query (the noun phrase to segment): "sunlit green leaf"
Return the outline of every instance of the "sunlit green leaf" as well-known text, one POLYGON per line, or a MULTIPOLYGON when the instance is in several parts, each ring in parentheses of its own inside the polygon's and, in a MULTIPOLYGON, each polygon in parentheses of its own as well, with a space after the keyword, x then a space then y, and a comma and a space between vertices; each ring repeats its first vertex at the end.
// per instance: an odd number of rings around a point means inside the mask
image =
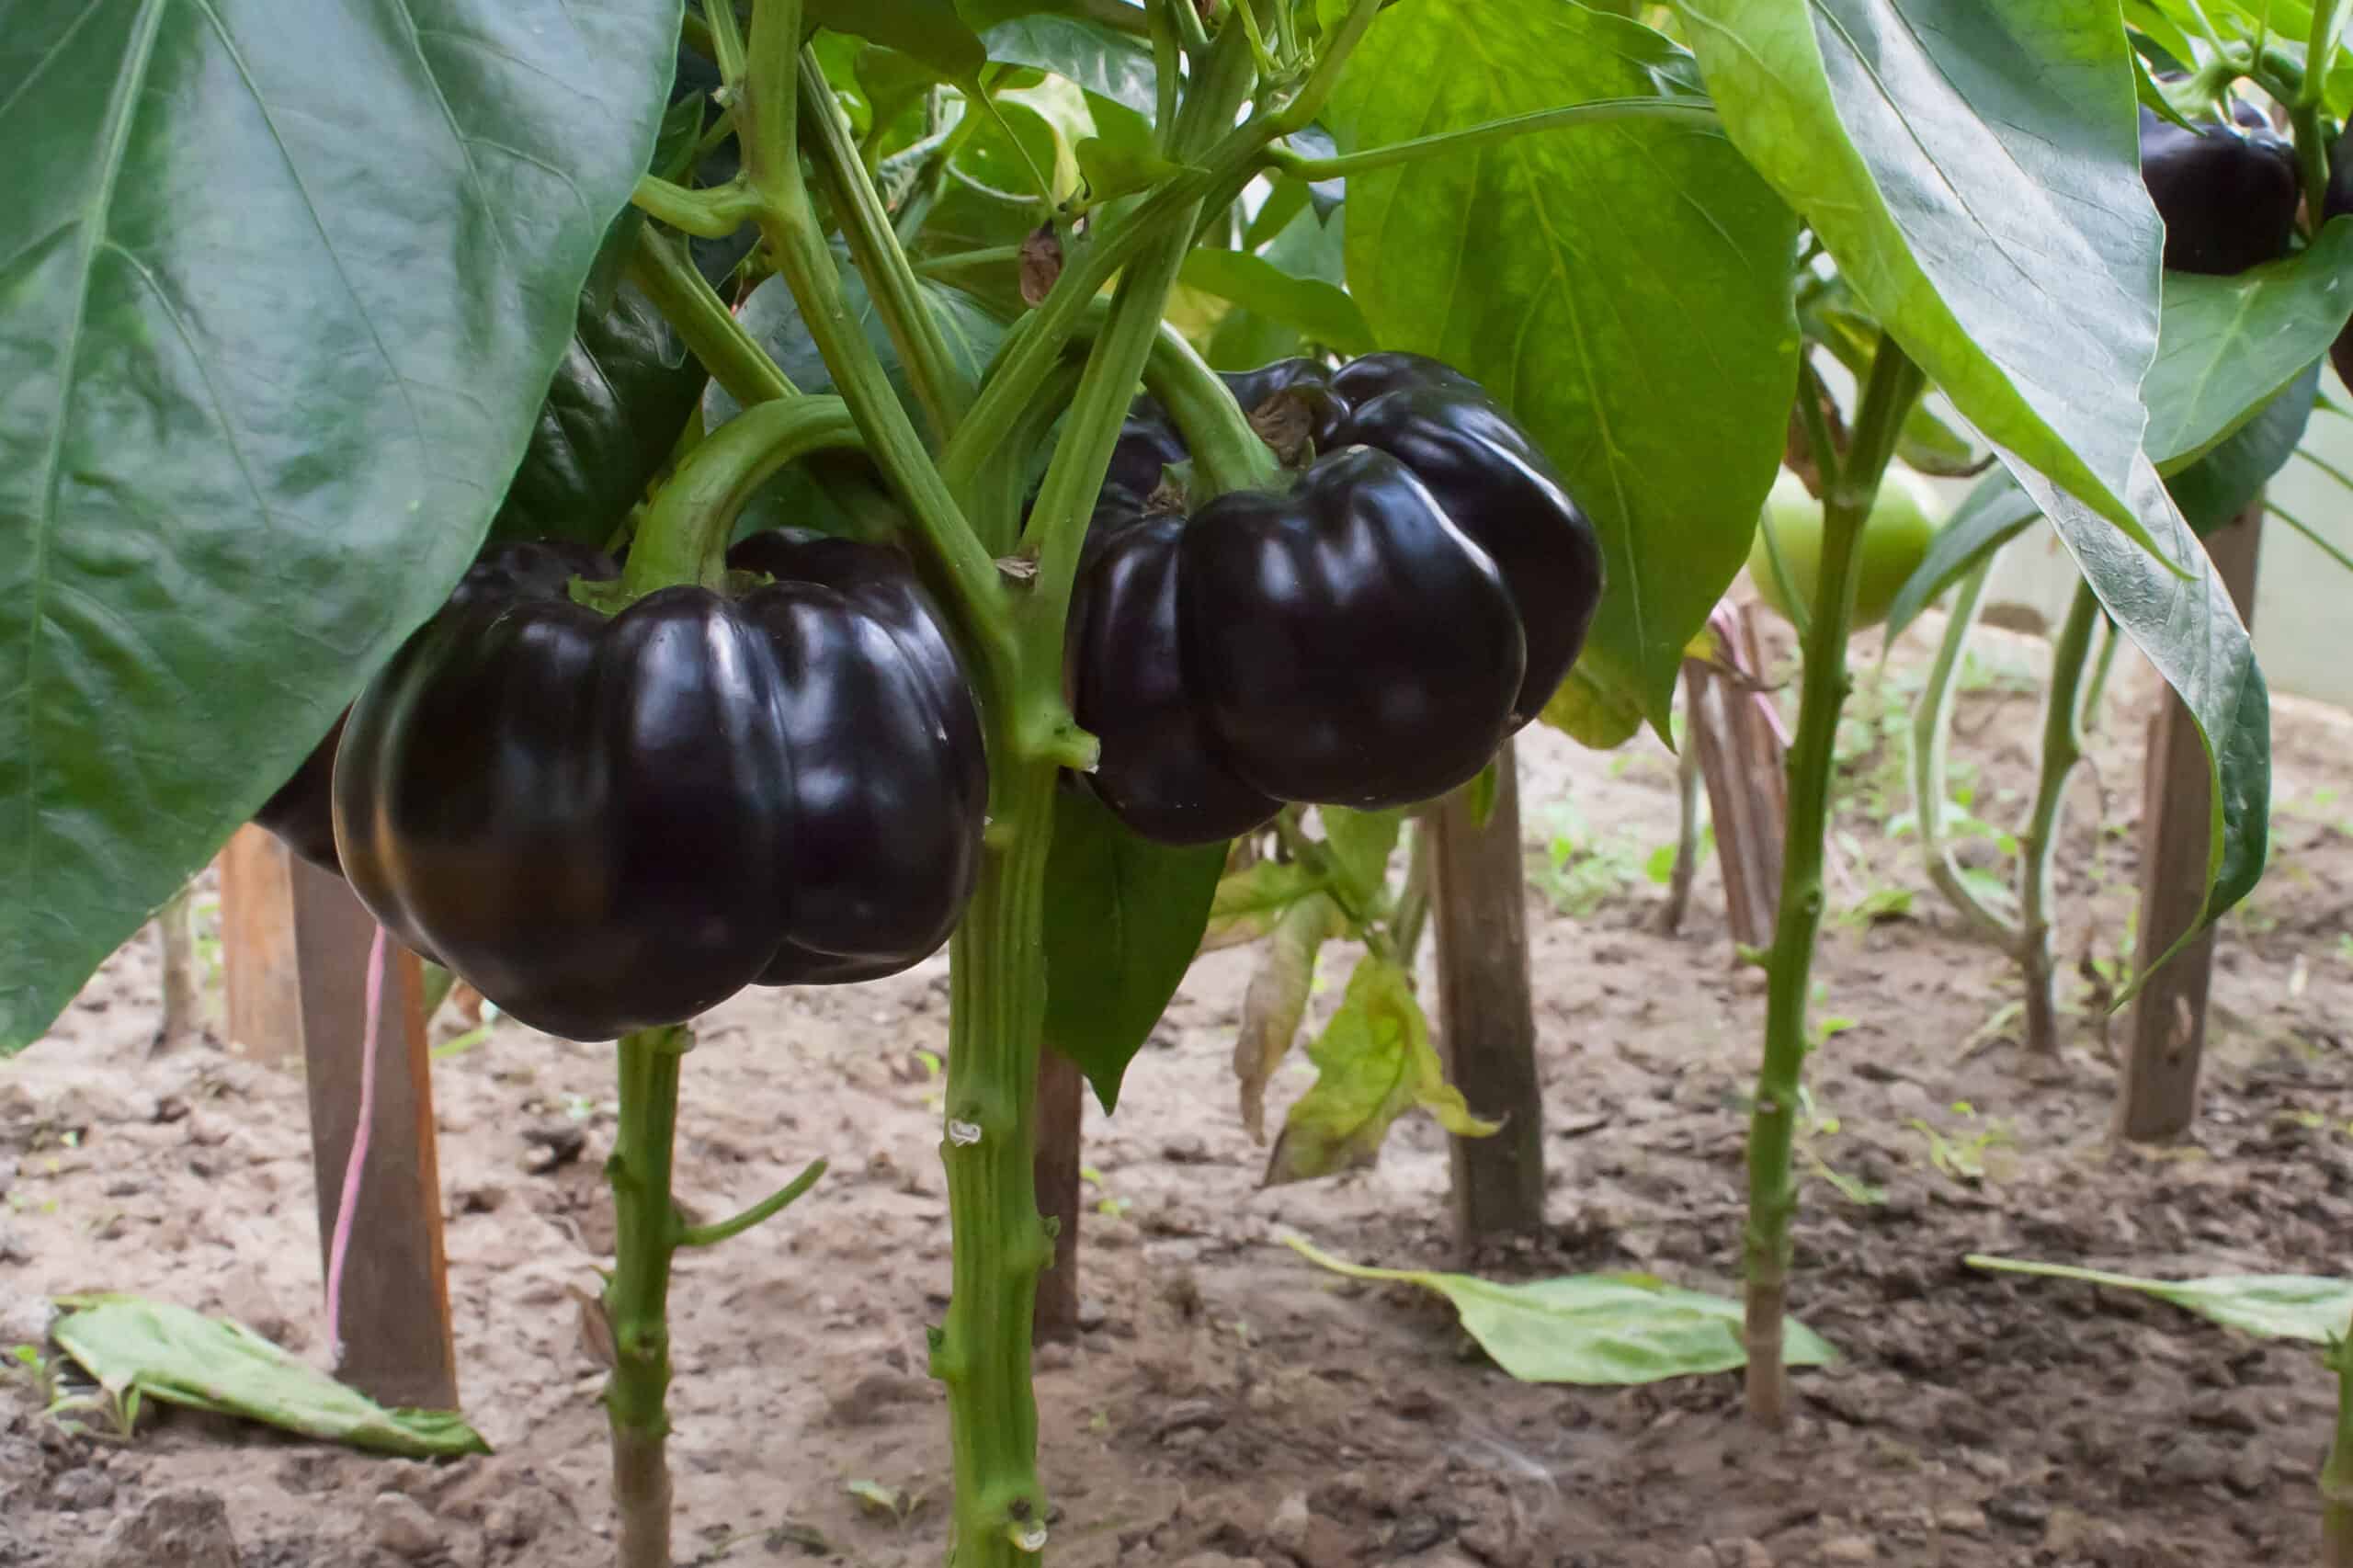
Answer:
POLYGON ((2162 1300, 2223 1325, 2268 1338, 2290 1338, 2325 1345, 2344 1337, 2353 1322, 2353 1279, 2300 1275, 2229 1275, 2171 1282, 2072 1266, 1972 1255, 1964 1261, 1981 1270, 2042 1276, 2141 1293, 2162 1300))
MULTIPOLYGON (((1674 1377, 1704 1375, 1733 1369, 1745 1364, 1742 1302, 1673 1287, 1654 1277, 1638 1274, 1591 1274, 1506 1284, 1455 1273, 1370 1267, 1344 1261, 1291 1236, 1287 1244, 1322 1267, 1356 1278, 1414 1284, 1442 1294, 1455 1306, 1464 1327, 1504 1371, 1521 1381, 1608 1386, 1645 1384, 1674 1377)), ((1837 1358, 1832 1346, 1793 1318, 1783 1319, 1784 1361, 1791 1367, 1825 1365, 1837 1358)))
MULTIPOLYGON (((1581 667, 1664 729, 1684 648, 1740 569, 1783 448, 1798 341, 1789 305, 1796 227, 1791 214, 1719 132, 1693 118, 1626 119, 1517 138, 1349 178, 1347 233, 1348 285, 1382 347, 1436 354, 1481 381, 1529 428, 1601 531, 1608 582, 1581 667)), ((1521 112, 1605 97, 1692 97, 1692 59, 1654 31, 1559 0, 1415 0, 1382 12, 1336 91, 1326 119, 1345 150, 1379 146, 1521 112)))

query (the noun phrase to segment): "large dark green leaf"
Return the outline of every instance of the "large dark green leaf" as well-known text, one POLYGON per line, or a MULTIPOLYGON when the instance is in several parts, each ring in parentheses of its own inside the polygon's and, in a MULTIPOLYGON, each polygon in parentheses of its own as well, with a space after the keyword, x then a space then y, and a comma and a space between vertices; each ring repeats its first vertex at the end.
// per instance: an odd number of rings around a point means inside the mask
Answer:
POLYGON ((2016 537, 2042 516, 2040 506, 2025 493, 2006 470, 1996 468, 1982 478, 1933 538, 1928 551, 1892 603, 1885 634, 1890 643, 1923 610, 1941 597, 1949 586, 1981 560, 2016 537))
POLYGON ((36 1038, 90 971, 282 781, 384 655, 439 603, 483 537, 569 336, 591 259, 652 151, 676 57, 676 0, 567 6, 559 0, 212 0, 212 4, 17 0, 0 36, 0 510, 8 540, 0 561, 0 1051, 36 1038))
POLYGON ((1200 944, 1225 861, 1225 844, 1178 848, 1152 843, 1126 830, 1090 794, 1069 789, 1058 795, 1049 863, 1045 938, 1048 997, 1044 1040, 1084 1070, 1107 1112, 1115 1109, 1124 1072, 1163 1014, 1200 944))
POLYGON ((543 404, 528 449, 492 528, 503 538, 568 538, 597 548, 606 544, 671 454, 709 380, 702 367, 676 343, 656 307, 626 283, 616 292, 609 313, 583 316, 543 404))
POLYGON ((2229 278, 2166 274, 2158 353, 2141 391, 2151 415, 2145 442, 2150 456, 2164 474, 2187 467, 2222 440, 2325 354, 2353 312, 2353 219, 2328 223, 2313 245, 2292 257, 2229 278))
MULTIPOLYGON (((1350 178, 1347 210, 1347 283, 1383 347, 1436 354, 1483 382, 1529 427, 1602 531, 1609 582, 1581 667, 1634 699, 1663 730, 1685 647, 1742 565, 1782 450, 1798 342, 1789 303, 1795 220, 1720 133, 1691 119, 1624 120, 1513 139, 1350 178)), ((1368 34, 1334 97, 1326 119, 1344 149, 1382 145, 1504 116, 1594 98, 1690 93, 1691 58, 1649 28, 1558 0, 1417 0, 1385 11, 1368 34)))
POLYGON ((2190 466, 2166 477, 2165 484, 2193 532, 2202 536, 2229 521, 2249 505, 2296 450, 2313 410, 2322 366, 2317 359, 2249 420, 2190 466))
POLYGON ((2133 78, 2115 7, 2017 0, 1676 0, 1732 138, 1821 237, 1855 289, 1976 430, 2086 499, 2095 513, 2151 540, 2171 526, 2161 488, 2133 479, 2146 415, 2134 392, 2155 351, 2161 228, 2140 179, 2133 78), (2137 514, 2136 494, 2157 509, 2137 514))
POLYGON ((2260 877, 2266 858, 2269 778, 2268 698, 2250 639, 2204 550, 2172 505, 2152 464, 2143 457, 2134 466, 2130 498, 2139 515, 2159 520, 2162 562, 2127 539, 2091 508, 2006 451, 2002 459, 2048 517, 2111 617, 2179 696, 2208 744, 2212 802, 2207 918, 2217 917, 2247 893, 2260 877))

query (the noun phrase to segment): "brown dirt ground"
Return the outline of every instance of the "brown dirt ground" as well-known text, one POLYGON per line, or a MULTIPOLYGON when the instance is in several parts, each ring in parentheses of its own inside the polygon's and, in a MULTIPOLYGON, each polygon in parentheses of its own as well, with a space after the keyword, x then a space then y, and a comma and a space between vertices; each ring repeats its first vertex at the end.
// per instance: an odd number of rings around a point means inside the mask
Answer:
MULTIPOLYGON (((1131 1076, 1121 1114, 1090 1120, 1088 1159, 1116 1215, 1090 1215, 1084 1264, 1089 1332, 1042 1362, 1043 1469, 1059 1507, 1052 1562, 1273 1568, 1689 1568, 1854 1563, 2137 1568, 2314 1561, 2314 1491, 2334 1392, 2310 1346, 2259 1343, 2122 1292, 1974 1274, 1960 1258, 1984 1250, 2163 1274, 2353 1270, 2353 1096, 2345 1030, 2353 985, 2353 796, 2340 802, 2353 719, 2279 703, 2273 873, 2222 932, 2204 1117, 2185 1148, 2119 1152, 2105 1138, 2116 1074, 2090 1011, 2078 1006, 2062 1061, 2028 1061, 1996 1021, 2006 970, 1923 891, 1896 918, 1835 921, 1824 946, 1822 1010, 1859 1020, 1816 1058, 1813 1091, 1840 1126, 1811 1145, 1829 1167, 1887 1189, 1875 1207, 1808 1184, 1791 1308, 1845 1351, 1836 1369, 1802 1373, 1796 1430, 1768 1442, 1744 1426, 1736 1374, 1625 1391, 1517 1385, 1475 1355, 1434 1297, 1333 1279, 1274 1241, 1287 1228, 1358 1260, 1447 1267, 1444 1139, 1422 1119, 1401 1123, 1378 1170, 1320 1185, 1261 1189, 1262 1153, 1239 1129, 1226 1064, 1249 952, 1207 957, 1131 1076), (1935 1168, 1925 1126, 1984 1162, 1974 1181, 1935 1168)), ((679 1186, 706 1214, 751 1200, 822 1152, 835 1174, 779 1224, 682 1265, 674 1295, 679 1562, 936 1564, 943 1553, 947 1457, 940 1397, 920 1370, 948 1273, 936 1086, 916 1052, 945 1042, 944 960, 893 981, 850 991, 746 994, 711 1017, 687 1074, 679 1186), (875 1516, 845 1489, 872 1481, 916 1500, 904 1523, 875 1516)), ((123 1448, 67 1438, 18 1392, 0 1392, 0 1564, 97 1565, 108 1528, 166 1488, 202 1488, 223 1499, 247 1568, 427 1563, 571 1568, 610 1559, 601 1410, 566 1287, 588 1285, 612 1233, 597 1168, 612 1135, 605 1053, 509 1027, 435 1071, 463 1392, 496 1455, 440 1468, 381 1460, 211 1420, 168 1415, 123 1448), (525 1131, 571 1118, 587 1128, 585 1155, 549 1175, 527 1172, 525 1131)), ((1503 1274, 1638 1268, 1720 1292, 1736 1288, 1745 1092, 1761 1021, 1757 977, 1733 969, 1712 861, 1679 937, 1654 931, 1662 894, 1641 864, 1673 831, 1673 765, 1654 740, 1601 757, 1540 734, 1523 745, 1529 836, 1548 841, 1570 801, 1586 910, 1573 918, 1531 892, 1552 1191, 1550 1233, 1485 1266, 1503 1274)), ((39 1332, 44 1297, 75 1288, 126 1288, 239 1316, 314 1360, 324 1354, 301 1085, 208 1043, 150 1062, 156 968, 144 940, 115 957, 46 1041, 0 1074, 0 1346, 39 1332)), ((2117 951, 2132 903, 2140 745, 2154 687, 2136 665, 2120 669, 2095 767, 2077 785, 2059 875, 2067 960, 2117 951)), ((1911 845, 1885 832, 1904 801, 1890 733, 1906 710, 1934 620, 1858 699, 1833 911, 1923 886, 1911 845)), ((1984 815, 2014 822, 2029 777, 2039 644, 1993 636, 1960 724, 1984 815)), ((1276 1079, 1279 1104, 1307 1081, 1296 1062, 1276 1079)), ((1346 954, 1326 956, 1328 1009, 1346 954)))

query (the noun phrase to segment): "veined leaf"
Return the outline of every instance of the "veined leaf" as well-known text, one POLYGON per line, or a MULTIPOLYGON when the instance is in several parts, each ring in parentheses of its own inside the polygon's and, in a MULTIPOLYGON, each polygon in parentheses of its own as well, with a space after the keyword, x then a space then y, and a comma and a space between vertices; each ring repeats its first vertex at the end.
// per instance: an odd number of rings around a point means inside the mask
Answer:
POLYGON ((2297 449, 2313 411, 2322 366, 2317 358, 2241 426, 2188 466, 2167 476, 2165 483, 2192 531, 2201 537, 2231 520, 2253 501, 2297 449))
POLYGON ((1969 1266, 1982 1270, 2040 1276, 2139 1292, 2169 1302, 2221 1324, 2268 1338, 2290 1338, 2327 1345, 2345 1336, 2353 1319, 2353 1279, 2300 1275, 2239 1275, 2170 1281, 2112 1273, 2078 1267, 1973 1255, 1964 1258, 1969 1266))
MULTIPOLYGON (((1633 1385, 1733 1369, 1745 1364, 1742 1302, 1673 1287, 1651 1275, 1591 1273, 1508 1285, 1463 1274, 1370 1267, 1338 1259, 1295 1237, 1285 1237, 1288 1244, 1318 1266, 1355 1278, 1414 1284, 1444 1295, 1456 1307, 1464 1327, 1505 1372, 1522 1381, 1592 1385, 1633 1385)), ((1835 1348, 1794 1318, 1784 1318, 1784 1360, 1791 1367, 1824 1365, 1837 1358, 1835 1348)))
MULTIPOLYGON (((1479 381, 1528 426, 1601 532, 1608 584, 1579 668, 1640 709, 1664 733, 1683 649, 1741 568, 1783 449, 1798 340, 1790 304, 1795 219, 1720 132, 1697 117, 1624 119, 1524 136, 1349 178, 1346 240, 1349 287, 1382 347, 1435 354, 1479 381)), ((1386 10, 1367 34, 1334 97, 1326 119, 1345 150, 1379 146, 1526 111, 1608 97, 1695 97, 1692 58, 1659 34, 1631 21, 1555 0, 1416 0, 1386 10)))

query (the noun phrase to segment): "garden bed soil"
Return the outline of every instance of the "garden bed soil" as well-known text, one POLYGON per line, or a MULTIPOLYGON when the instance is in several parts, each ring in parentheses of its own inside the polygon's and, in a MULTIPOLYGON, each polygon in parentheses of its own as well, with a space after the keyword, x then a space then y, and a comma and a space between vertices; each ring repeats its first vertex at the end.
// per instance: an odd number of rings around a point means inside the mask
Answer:
MULTIPOLYGON (((1400 1123, 1377 1170, 1320 1184, 1262 1189, 1265 1153, 1240 1130, 1227 1062, 1251 951, 1206 957, 1131 1075, 1117 1119, 1090 1118, 1082 1338, 1040 1357, 1043 1453, 1057 1567, 1765 1568, 1805 1564, 2186 1568, 2316 1561, 2315 1492, 2334 1395, 2312 1345, 2259 1342, 2121 1291, 1972 1272, 1962 1256, 1995 1252, 2160 1275, 2353 1269, 2353 721, 2292 701, 2277 704, 2272 874, 2221 936, 2203 1118, 2182 1147, 2118 1151, 2106 1136, 2118 1074, 2091 1009, 2077 1006, 2060 1059, 2030 1060, 2018 1044, 2009 974, 1927 892, 1902 813, 1901 738, 1934 618, 1855 705, 1830 904, 1817 1012, 1855 1020, 1815 1057, 1813 1090, 1838 1128, 1810 1143, 1826 1168, 1884 1193, 1871 1205, 1808 1181, 1790 1308, 1845 1352, 1835 1369, 1798 1373, 1795 1428, 1768 1439, 1745 1425, 1736 1372, 1629 1390, 1517 1385, 1477 1356, 1435 1296, 1334 1278, 1279 1243, 1290 1230, 1348 1259, 1450 1267, 1444 1138, 1423 1118, 1400 1123)), ((711 1218, 756 1199, 821 1153, 833 1173, 779 1222, 679 1267, 673 1301, 678 1562, 907 1568, 941 1562, 949 1506, 944 1408, 923 1358, 948 1277, 948 1210, 936 1153, 948 981, 942 958, 896 980, 851 990, 746 993, 710 1018, 686 1074, 678 1185, 690 1210, 711 1218)), ((462 1395, 496 1453, 439 1467, 376 1459, 209 1418, 165 1414, 121 1447, 66 1436, 17 1388, 0 1392, 0 1565, 588 1568, 611 1553, 600 1384, 570 1291, 593 1286, 613 1234, 598 1166, 611 1142, 609 1052, 505 1026, 434 1071, 462 1395), (193 1520, 176 1546, 140 1545, 127 1521, 167 1506, 193 1520), (543 1171, 533 1131, 582 1128, 578 1157, 543 1171), (238 1555, 199 1551, 224 1518, 238 1555)), ((1498 1276, 1636 1268, 1720 1293, 1737 1290, 1746 1093, 1760 1034, 1761 978, 1733 966, 1712 861, 1679 936, 1655 929, 1664 893, 1643 866, 1675 823, 1673 763, 1654 739, 1606 756, 1533 733, 1522 745, 1528 830, 1539 858, 1564 827, 1582 853, 1530 892, 1551 1194, 1549 1232, 1477 1260, 1498 1276)), ((46 1040, 0 1073, 0 1346, 38 1334, 48 1296, 89 1287, 140 1291, 241 1318, 315 1362, 324 1358, 303 1085, 209 1041, 151 1061, 158 971, 145 939, 117 954, 46 1040)), ((2072 807, 2059 864, 2064 990, 2078 999, 2130 939, 2142 740, 2156 688, 2129 657, 2072 807)), ((2038 644, 1990 634, 1954 749, 1974 762, 1978 814, 2015 822, 2030 782, 2038 644)), ((1336 1002, 1349 953, 1332 952, 1316 1016, 1336 1002)), ((1297 1060, 1276 1078, 1278 1108, 1307 1082, 1297 1060)))

